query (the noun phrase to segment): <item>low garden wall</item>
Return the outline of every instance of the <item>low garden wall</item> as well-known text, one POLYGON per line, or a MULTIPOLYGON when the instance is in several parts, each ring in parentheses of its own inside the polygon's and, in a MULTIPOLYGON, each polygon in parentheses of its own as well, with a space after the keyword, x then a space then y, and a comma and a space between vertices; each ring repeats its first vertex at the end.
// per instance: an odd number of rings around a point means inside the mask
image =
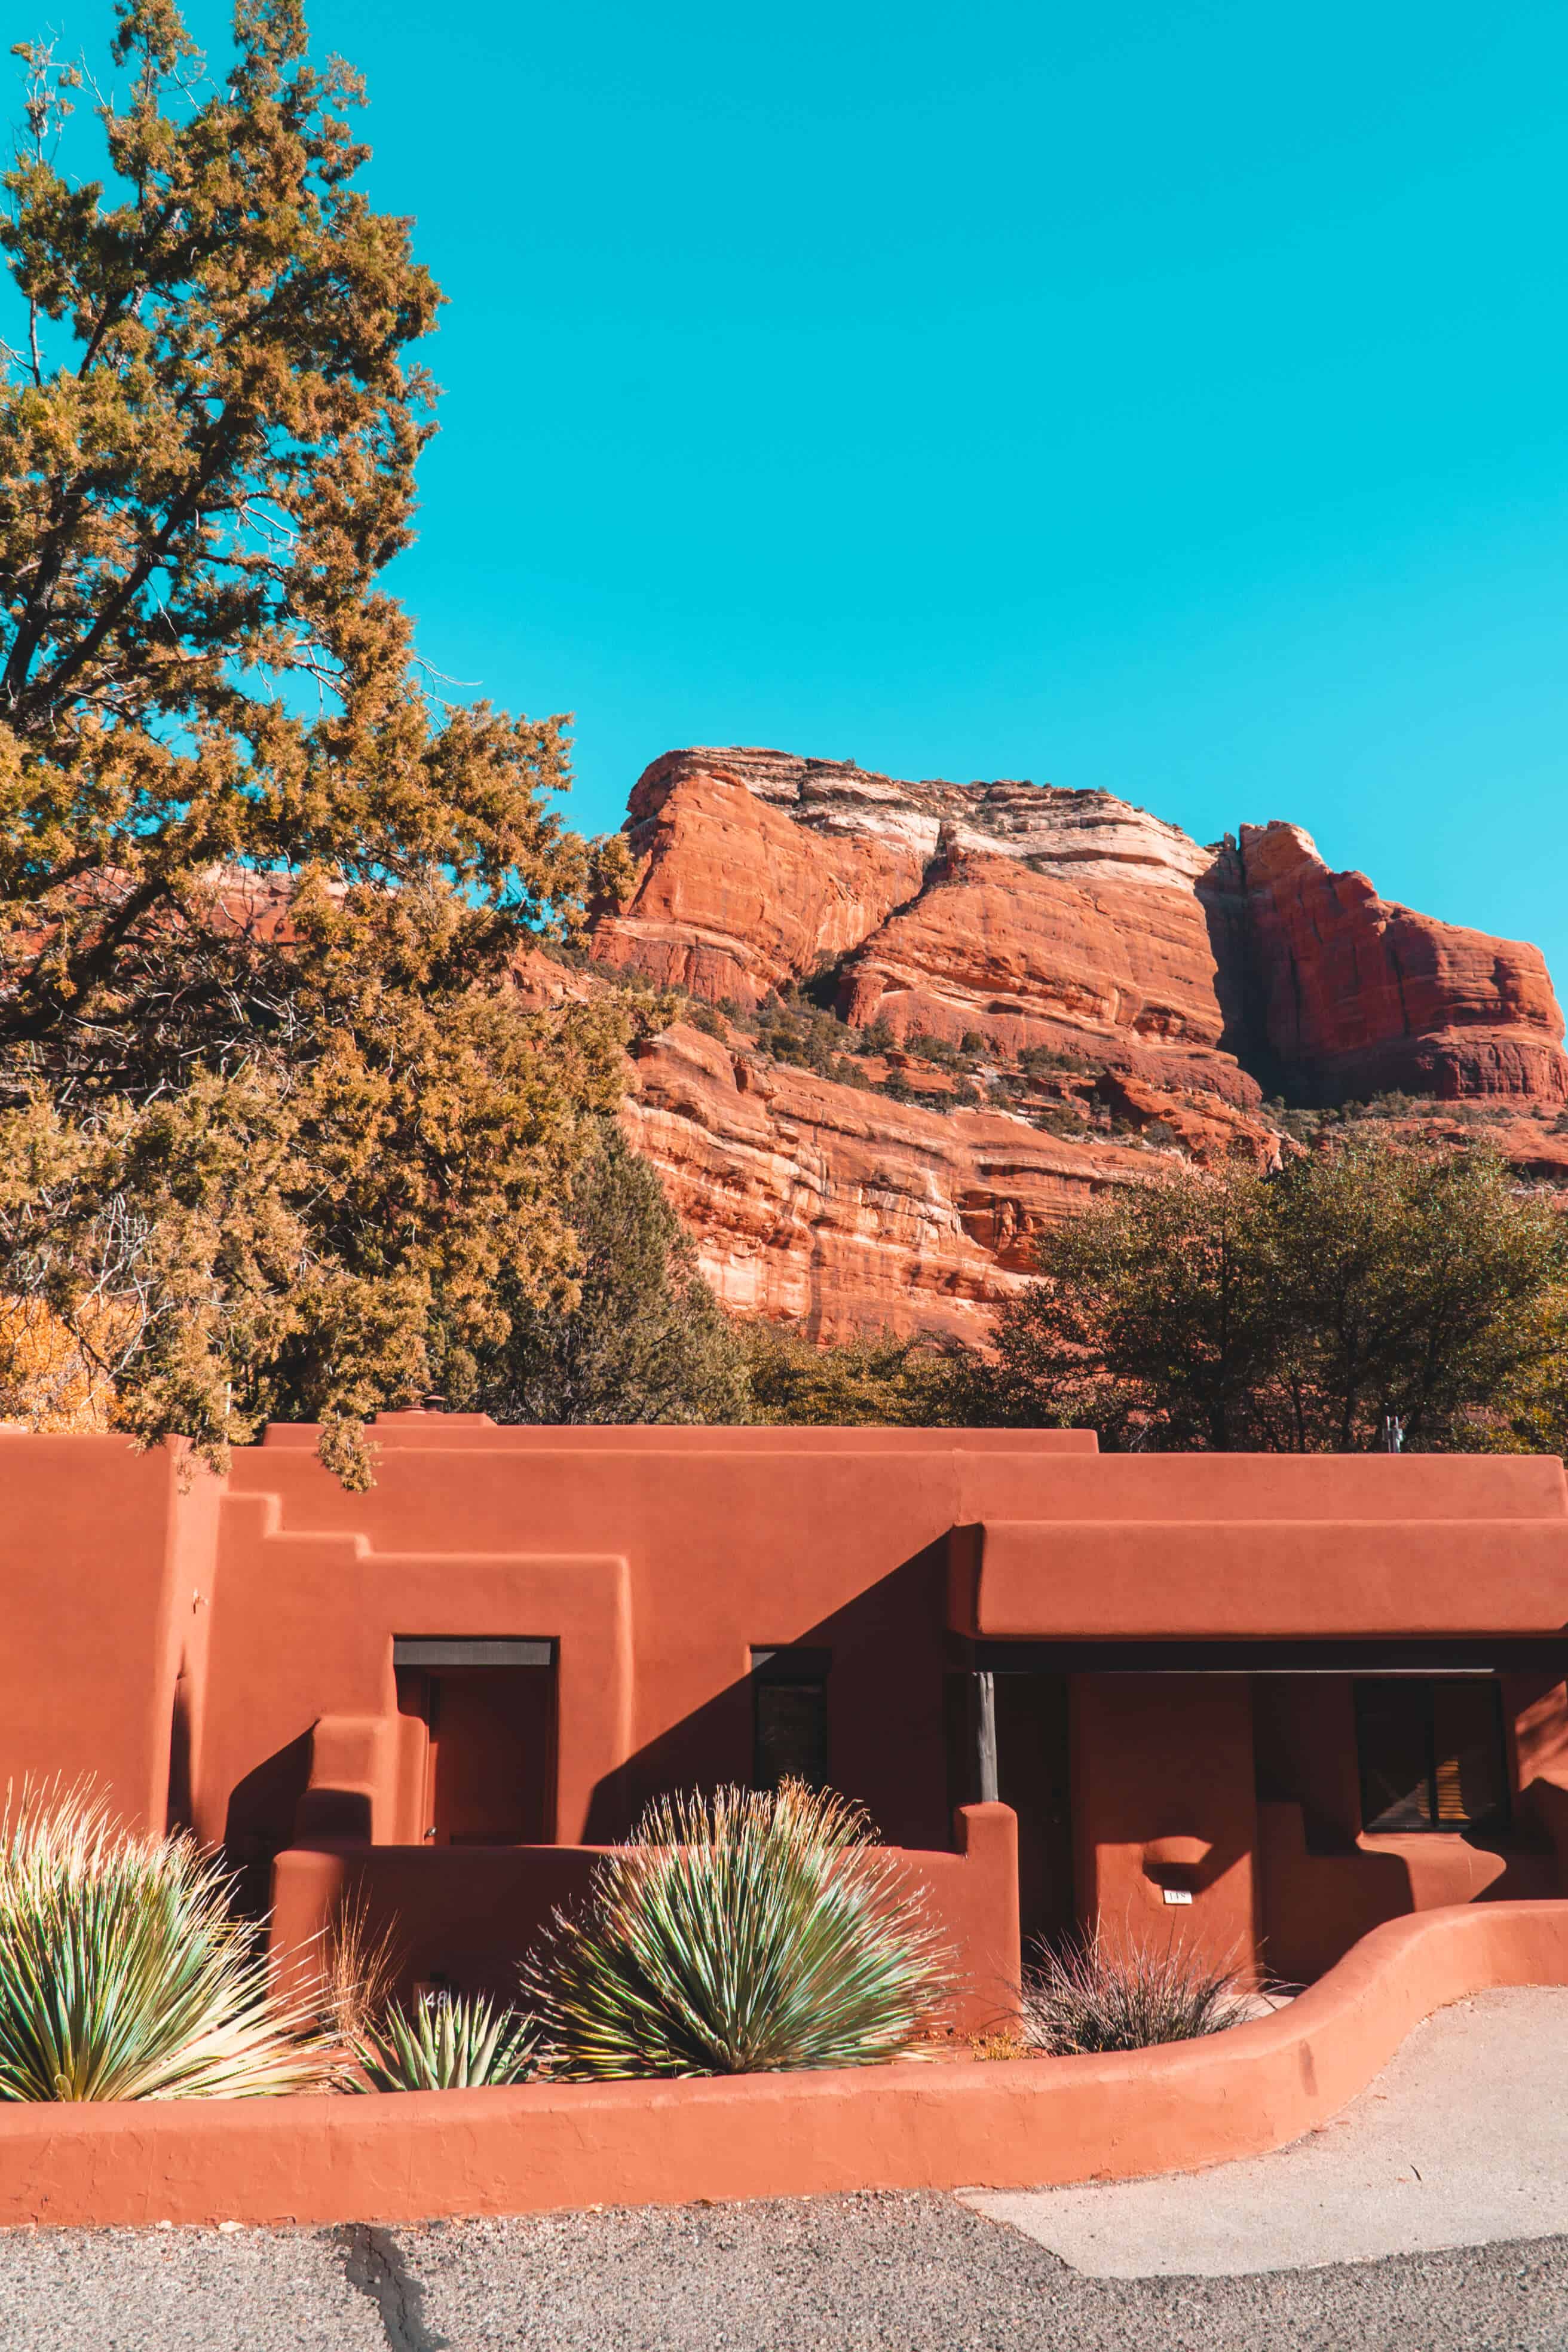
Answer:
MULTIPOLYGON (((398 1959, 400 1990, 437 1977, 461 1991, 516 1998, 519 1959, 538 1940, 556 1906, 580 1903, 605 1849, 577 1846, 465 1848, 381 1846, 323 1841, 319 1847, 287 1849, 273 1865, 271 1955, 279 1981, 288 1982, 310 1963, 321 1937, 345 1902, 359 1906, 373 1940, 387 1931, 398 1959)), ((1007 2025, 1016 2017, 1019 1939, 1016 1817, 1009 1806, 984 1804, 960 1808, 954 1817, 955 1852, 889 1849, 900 1874, 924 1890, 930 1919, 955 1955, 962 1988, 952 2007, 950 2023, 963 2033, 1007 2025)))
POLYGON ((1327 2120, 1373 2077, 1414 2024, 1433 2011, 1480 1990, 1528 1983, 1568 1984, 1568 1901, 1488 1903, 1422 1913, 1380 1926, 1289 2008, 1208 2040, 1113 2057, 916 2063, 832 2073, 363 2096, 0 2108, 0 2221, 9 2224, 337 2223, 850 2191, 1052 2184, 1181 2170, 1273 2148, 1327 2120))

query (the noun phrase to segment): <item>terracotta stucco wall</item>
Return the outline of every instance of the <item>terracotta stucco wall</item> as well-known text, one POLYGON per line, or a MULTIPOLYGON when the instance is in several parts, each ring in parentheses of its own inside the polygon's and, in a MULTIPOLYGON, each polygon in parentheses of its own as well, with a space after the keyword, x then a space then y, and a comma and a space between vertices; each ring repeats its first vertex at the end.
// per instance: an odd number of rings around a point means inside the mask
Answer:
MULTIPOLYGON (((942 1703, 955 1634, 1050 1639, 1558 1633, 1568 1622, 1568 1496, 1560 1463, 1529 1458, 1098 1457, 1078 1433, 504 1430, 458 1417, 406 1415, 380 1423, 376 1486, 349 1496, 315 1462, 310 1431, 278 1431, 236 1458, 225 1487, 112 1439, 0 1437, 0 1550, 10 1603, 9 1639, 0 1657, 0 1772, 96 1770, 128 1813, 162 1820, 166 1801, 251 1866, 256 1900, 297 1827, 395 1845, 419 1836, 417 1725, 398 1715, 391 1645, 397 1635, 548 1637, 559 1645, 561 1738, 555 1836, 591 1843, 624 1834, 650 1794, 752 1772, 752 1647, 804 1644, 830 1652, 828 1777, 868 1804, 889 1842, 930 1852, 947 1844, 951 1796, 942 1703)), ((1216 1953, 1247 1947, 1258 1919, 1258 1867, 1299 1918, 1334 1916, 1340 1949, 1365 1919, 1373 1871, 1336 1875, 1276 1805, 1258 1827, 1246 1679, 1076 1677, 1073 1805, 1079 1912, 1189 1927, 1216 1953), (1194 1904, 1167 1910, 1163 1890, 1186 1873, 1194 1904)), ((1562 1685, 1546 1675, 1519 1700, 1517 1754, 1542 1855, 1557 1870, 1568 1847, 1568 1740, 1562 1685)), ((1376 1903, 1512 1889, 1506 1877, 1433 1843, 1383 1881, 1376 1903)), ((1345 1811, 1325 1741, 1314 1802, 1345 1811)))
POLYGON ((190 1660, 189 1696, 199 1690, 207 1596, 196 1602, 210 1567, 215 1482, 199 1472, 182 1484, 180 1461, 166 1448, 139 1455, 121 1438, 0 1433, 0 1591, 5 1635, 0 1646, 0 1780, 92 1778, 125 1817, 161 1829, 165 1825, 176 1681, 183 1657, 190 1660))
POLYGON ((619 1447, 517 1443, 443 1452, 403 1442, 386 1447, 370 1496, 344 1496, 301 1448, 268 1447, 237 1459, 224 1517, 221 1612, 212 1652, 204 1828, 223 1832, 228 1792, 263 1777, 319 1715, 393 1714, 392 1643, 395 1635, 551 1637, 560 1642, 562 1749, 557 1835, 569 1840, 622 1835, 649 1795, 688 1782, 751 1777, 752 1647, 799 1644, 829 1649, 830 1777, 862 1799, 890 1842, 931 1849, 947 1842, 950 1801, 942 1720, 947 1533, 967 1499, 965 1461, 950 1441, 883 1451, 867 1433, 858 1449, 753 1446, 741 1433, 710 1433, 707 1447, 648 1448, 631 1432, 619 1447), (609 1600, 610 1560, 625 1584, 618 1620, 609 1600))
POLYGON ((1257 1934, 1256 1830, 1250 1689, 1245 1676, 1091 1675, 1074 1679, 1072 1737, 1074 1844, 1079 1917, 1100 1920, 1107 1935, 1163 1945, 1167 1937, 1188 1943, 1217 1966, 1250 1964, 1257 1934), (1167 1892, 1191 1896, 1187 1905, 1166 1903, 1167 1892))
MULTIPOLYGON (((372 1942, 388 1937, 404 1991, 437 1970, 460 1990, 516 1998, 518 1962, 545 1929, 556 1906, 580 1906, 604 1850, 582 1846, 468 1850, 389 1846, 288 1851, 274 1864, 270 1953, 279 1980, 297 1985, 318 1965, 321 1942, 346 1905, 359 1911, 372 1942)), ((960 2032, 1008 2030, 1016 2026, 1018 1958, 1017 1824, 1008 1807, 988 1804, 962 1808, 953 1822, 952 1852, 899 1851, 900 1874, 922 1895, 931 1922, 952 1958, 953 1994, 944 2014, 950 2028, 960 2032)))
POLYGON ((1258 1811, 1259 1929, 1265 1967, 1289 1981, 1311 1980, 1376 1925, 1406 1914, 1461 1903, 1555 1896, 1568 1885, 1550 1832, 1560 1792, 1553 1777, 1568 1758, 1568 1727, 1563 1688, 1545 1675, 1505 1674, 1499 1678, 1510 1818, 1495 1832, 1370 1833, 1363 1823, 1351 1675, 1259 1676, 1254 1684, 1254 1730, 1261 1795, 1258 1811))
POLYGON ((1384 1926, 1295 2004, 1216 2038, 1108 2056, 879 2067, 659 2083, 557 2084, 374 2097, 0 2106, 0 2225, 343 2224, 652 2203, 1116 2179, 1204 2167, 1283 2145, 1324 2124, 1373 2079, 1415 2022, 1436 2008, 1499 1985, 1568 1982, 1568 1903, 1517 1904, 1436 1912, 1384 1926))

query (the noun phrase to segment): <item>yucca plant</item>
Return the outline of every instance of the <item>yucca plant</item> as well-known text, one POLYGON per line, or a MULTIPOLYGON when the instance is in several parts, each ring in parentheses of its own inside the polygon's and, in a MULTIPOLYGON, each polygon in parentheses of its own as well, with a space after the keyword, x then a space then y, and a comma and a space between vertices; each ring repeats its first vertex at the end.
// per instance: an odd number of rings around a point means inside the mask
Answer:
POLYGON ((355 2034, 352 2046, 361 2079, 351 2081, 350 2089, 389 2092, 499 2086, 524 2080, 535 2070, 538 2033, 531 2017, 511 2007, 498 2010, 488 1998, 442 1991, 419 1998, 412 2012, 391 2003, 355 2034))
POLYGON ((1211 2035, 1245 2021, 1254 2013, 1254 1999, 1240 1983, 1233 1965, 1215 1967, 1176 1938, 1161 1944, 1134 1931, 1117 1942, 1106 1937, 1098 1920, 1093 1928, 1070 1937, 1058 1951, 1043 1947, 1037 1965, 1025 1969, 1022 2004, 1028 2035, 1039 2049, 1059 2055, 1129 2051, 1211 2035))
POLYGON ((25 1789, 0 1817, 0 2099, 46 2101, 252 2096, 325 2087, 333 2045, 316 2027, 310 2002, 278 2003, 269 1993, 265 1956, 253 1928, 232 1915, 229 1874, 190 1839, 136 1833, 119 1824, 88 1788, 25 1789))
POLYGON ((774 1793, 731 1788, 655 1801, 623 1846, 598 1866, 581 1915, 560 1913, 524 1970, 524 1988, 553 2072, 580 2078, 687 2075, 846 2066, 891 2060, 920 2039, 949 1990, 948 1957, 893 1861, 878 1848, 865 1811, 835 1794, 788 1782, 774 1793))

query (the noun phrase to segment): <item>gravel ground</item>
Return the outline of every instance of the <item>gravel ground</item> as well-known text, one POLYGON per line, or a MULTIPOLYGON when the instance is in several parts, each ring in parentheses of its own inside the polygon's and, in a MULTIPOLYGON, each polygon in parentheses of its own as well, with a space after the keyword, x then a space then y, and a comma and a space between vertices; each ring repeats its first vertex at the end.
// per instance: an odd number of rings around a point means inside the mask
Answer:
POLYGON ((271 2352, 271 2347, 369 2348, 377 2352, 1562 2352, 1568 2340, 1568 2238, 1258 2276, 1126 2281, 1085 2277, 1018 2232, 941 2196, 881 2195, 767 2205, 577 2215, 523 2221, 451 2224, 419 2231, 16 2232, 0 2239, 0 2346, 12 2352, 271 2352))
POLYGON ((324 2233, 301 2231, 39 2231, 0 2232, 0 2344, 8 2352, 386 2352, 388 2339, 374 2304, 348 2287, 344 2249, 324 2233))

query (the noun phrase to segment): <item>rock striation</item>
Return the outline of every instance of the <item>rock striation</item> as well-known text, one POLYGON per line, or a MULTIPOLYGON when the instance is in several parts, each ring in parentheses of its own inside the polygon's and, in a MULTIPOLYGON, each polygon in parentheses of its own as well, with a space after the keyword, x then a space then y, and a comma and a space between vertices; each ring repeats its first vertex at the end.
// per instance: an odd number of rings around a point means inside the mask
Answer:
POLYGON ((1257 1105, 1259 1086, 1221 1045, 1224 1025, 1205 912, 1194 890, 1114 875, 1068 877, 1029 860, 973 851, 944 837, 917 898, 892 914, 844 964, 837 1009, 855 1026, 884 1021, 896 1036, 931 1035, 958 1044, 970 1037, 1013 1055, 1033 1047, 1087 1056, 1152 1083, 1207 1088, 1236 1103, 1257 1105))
POLYGON ((1566 1098, 1562 1016, 1539 950, 1436 921, 1381 899, 1364 876, 1331 872, 1300 827, 1278 822, 1243 828, 1239 843, 1201 847, 1175 827, 1111 795, 1018 782, 901 782, 851 766, 762 750, 694 750, 667 753, 647 770, 631 794, 626 833, 640 866, 631 903, 596 926, 593 955, 709 999, 752 1006, 792 984, 832 975, 839 1013, 856 1026, 884 1021, 895 1035, 972 1036, 1012 1053, 1031 1045, 1090 1055, 1141 1079, 1205 1087, 1237 1104, 1259 1103, 1264 1087, 1303 1100, 1334 1103, 1395 1087, 1445 1097, 1566 1098))
POLYGON ((700 764, 704 755, 675 754, 648 770, 633 792, 625 833, 641 866, 636 894, 623 913, 599 919, 592 944, 596 961, 636 970, 660 986, 677 986, 705 999, 752 1007, 855 948, 922 887, 925 861, 918 847, 877 830, 820 834, 729 771, 700 764))
POLYGON ((900 781, 846 763, 734 747, 671 751, 651 764, 633 790, 625 830, 638 868, 630 901, 594 925, 592 960, 725 1010, 709 1027, 679 1023, 638 1049, 623 1118, 631 1137, 657 1164, 718 1292, 735 1308, 791 1319, 821 1339, 876 1326, 975 1335, 1026 1270, 1037 1234, 1112 1187, 1157 1175, 1160 1152, 1206 1165, 1237 1154, 1274 1165, 1281 1139, 1265 1097, 1321 1107, 1400 1090, 1485 1119, 1521 1170, 1552 1183, 1568 1174, 1568 1138, 1541 1121, 1568 1097, 1562 1018, 1539 950, 1440 922, 1381 899, 1364 876, 1332 872, 1301 828, 1275 821, 1209 847, 1116 796, 1028 784, 900 781), (759 1052, 755 1010, 798 988, 876 1043, 880 1082, 942 1040, 973 1075, 952 1101, 910 1101, 759 1052), (1034 1093, 998 1100, 1022 1056, 1034 1093))
POLYGON ((1091 1147, 1037 1132, 1026 1118, 991 1111, 935 1112, 740 1051, 681 1024, 638 1049, 622 1116, 629 1139, 658 1169, 673 1204, 696 1242, 701 1272, 731 1309, 795 1323, 818 1340, 844 1339, 869 1328, 977 1337, 996 1304, 1026 1279, 1035 1240, 1046 1227, 1079 1213, 1106 1187, 1148 1180, 1148 1154, 1110 1142, 1091 1147))
POLYGON ((1279 821, 1261 827, 1243 826, 1237 850, 1223 852, 1205 886, 1215 898, 1240 903, 1240 967, 1231 980, 1253 1058, 1298 1099, 1331 1105, 1395 1090, 1448 1099, 1563 1100, 1568 1094, 1563 1020, 1543 958, 1537 948, 1434 920, 1382 899, 1365 876, 1331 871, 1301 828, 1279 821))

